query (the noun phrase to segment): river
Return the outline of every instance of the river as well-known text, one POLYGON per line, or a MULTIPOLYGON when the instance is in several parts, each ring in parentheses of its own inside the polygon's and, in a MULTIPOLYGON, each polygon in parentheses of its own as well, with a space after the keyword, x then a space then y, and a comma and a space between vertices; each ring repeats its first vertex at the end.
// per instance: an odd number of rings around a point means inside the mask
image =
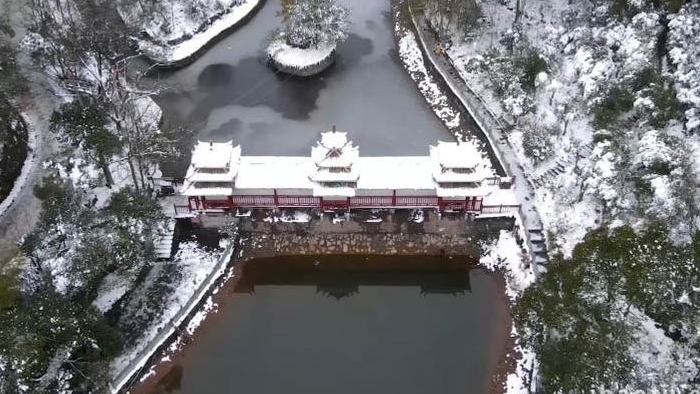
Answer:
POLYGON ((166 125, 187 125, 196 130, 200 139, 218 141, 232 139, 241 143, 245 155, 308 155, 312 144, 317 140, 321 131, 329 130, 334 124, 341 130, 348 131, 352 139, 359 144, 362 155, 428 155, 428 145, 440 139, 452 141, 452 137, 434 115, 401 64, 393 38, 389 1, 361 0, 345 2, 351 11, 352 29, 348 40, 339 45, 337 63, 320 76, 308 79, 292 78, 276 73, 266 63, 264 48, 271 31, 280 25, 279 12, 281 8, 278 0, 268 0, 251 21, 209 49, 195 62, 181 70, 160 72, 155 78, 169 88, 156 100, 163 106, 166 125))
MULTIPOLYGON (((501 276, 480 270, 456 269, 444 270, 437 258, 410 257, 414 271, 372 270, 372 263, 359 256, 307 257, 282 257, 249 262, 236 286, 224 290, 217 313, 211 316, 199 330, 193 342, 175 357, 168 371, 146 385, 148 393, 218 393, 225 392, 256 393, 382 393, 483 393, 489 391, 491 377, 506 348, 509 323, 501 276), (317 262, 323 269, 318 269, 308 263, 317 262)), ((393 257, 371 257, 377 267, 386 267, 385 260, 393 257)))

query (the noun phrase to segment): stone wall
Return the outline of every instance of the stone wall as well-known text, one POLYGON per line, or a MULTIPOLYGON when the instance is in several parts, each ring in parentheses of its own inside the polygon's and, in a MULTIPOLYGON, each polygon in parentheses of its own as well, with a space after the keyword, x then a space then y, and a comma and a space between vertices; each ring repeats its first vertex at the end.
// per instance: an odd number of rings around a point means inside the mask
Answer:
POLYGON ((478 259, 479 253, 478 246, 474 239, 465 235, 415 234, 403 234, 381 233, 370 234, 362 233, 313 233, 309 234, 281 233, 266 234, 262 233, 250 233, 248 246, 243 255, 248 258, 261 258, 285 255, 328 255, 347 254, 370 255, 399 255, 468 256, 478 259))
POLYGON ((464 256, 478 259, 480 253, 478 245, 479 241, 495 236, 502 229, 512 230, 514 226, 514 220, 509 218, 487 219, 470 219, 460 215, 452 217, 440 217, 436 214, 426 214, 424 222, 419 223, 411 222, 396 214, 389 214, 379 223, 367 223, 356 219, 335 224, 332 219, 325 216, 306 223, 280 223, 246 220, 240 222, 240 229, 248 241, 242 254, 246 259, 271 257, 283 255, 338 255, 345 254, 368 255, 420 255, 443 256, 464 256))

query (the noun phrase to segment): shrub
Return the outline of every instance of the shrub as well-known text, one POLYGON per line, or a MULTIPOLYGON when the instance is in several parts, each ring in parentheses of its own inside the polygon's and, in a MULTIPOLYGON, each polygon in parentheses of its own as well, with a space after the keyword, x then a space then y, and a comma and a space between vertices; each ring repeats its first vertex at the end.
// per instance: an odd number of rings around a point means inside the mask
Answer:
POLYGON ((515 64, 516 68, 519 72, 519 79, 521 84, 525 90, 532 92, 535 87, 535 82, 538 74, 545 72, 549 69, 545 60, 535 52, 530 52, 527 56, 516 59, 515 64))
POLYGON ((594 115, 594 124, 596 128, 607 128, 620 117, 619 116, 633 108, 635 98, 629 88, 622 85, 619 85, 612 88, 608 93, 608 94, 599 105, 595 107, 593 111, 594 115))

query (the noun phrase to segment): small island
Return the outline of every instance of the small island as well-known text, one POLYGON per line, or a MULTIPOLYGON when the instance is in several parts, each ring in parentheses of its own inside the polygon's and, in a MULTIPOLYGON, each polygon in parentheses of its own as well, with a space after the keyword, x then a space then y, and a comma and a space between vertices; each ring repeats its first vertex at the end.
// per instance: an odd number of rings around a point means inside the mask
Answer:
POLYGON ((347 38, 348 20, 349 11, 334 0, 313 1, 309 0, 301 0, 285 6, 282 14, 284 24, 282 28, 275 33, 267 48, 268 60, 273 67, 286 74, 304 77, 315 75, 325 70, 335 61, 337 44, 347 38))

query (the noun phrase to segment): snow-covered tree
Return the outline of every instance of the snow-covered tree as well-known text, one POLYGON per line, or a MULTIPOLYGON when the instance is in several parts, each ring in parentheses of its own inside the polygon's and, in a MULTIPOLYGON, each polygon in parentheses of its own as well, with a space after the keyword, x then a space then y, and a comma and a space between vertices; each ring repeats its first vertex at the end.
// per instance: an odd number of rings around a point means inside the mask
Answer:
POLYGON ((669 24, 669 37, 668 41, 669 49, 668 56, 673 66, 673 76, 678 94, 678 98, 685 106, 685 124, 688 131, 695 132, 700 131, 700 72, 697 67, 700 62, 700 47, 697 43, 698 36, 700 36, 700 5, 696 2, 688 2, 678 14, 672 15, 669 24))
POLYGON ((347 38, 349 24, 348 19, 349 11, 339 4, 338 0, 298 0, 285 12, 283 33, 289 45, 300 48, 316 48, 320 46, 332 45, 347 38))
POLYGON ((557 259, 538 282, 527 289, 515 308, 515 321, 524 341, 537 351, 545 392, 575 392, 588 391, 593 387, 647 389, 653 384, 662 382, 676 386, 689 383, 699 369, 697 350, 686 352, 667 337, 667 349, 652 348, 656 358, 661 351, 668 353, 668 361, 650 362, 646 353, 637 353, 648 334, 641 326, 649 324, 663 338, 664 333, 681 341, 697 341, 697 323, 700 313, 697 288, 700 283, 700 256, 696 245, 676 246, 669 241, 665 227, 656 223, 638 233, 626 226, 611 231, 605 228, 589 233, 584 241, 576 247, 570 260, 557 259), (668 362, 675 363, 670 369, 668 362))
POLYGON ((51 117, 51 129, 58 134, 60 140, 71 144, 77 147, 82 147, 91 161, 102 170, 105 177, 107 187, 112 187, 114 180, 109 166, 111 157, 121 151, 119 138, 108 129, 109 120, 104 104, 94 100, 90 96, 84 95, 71 102, 63 104, 51 117))

